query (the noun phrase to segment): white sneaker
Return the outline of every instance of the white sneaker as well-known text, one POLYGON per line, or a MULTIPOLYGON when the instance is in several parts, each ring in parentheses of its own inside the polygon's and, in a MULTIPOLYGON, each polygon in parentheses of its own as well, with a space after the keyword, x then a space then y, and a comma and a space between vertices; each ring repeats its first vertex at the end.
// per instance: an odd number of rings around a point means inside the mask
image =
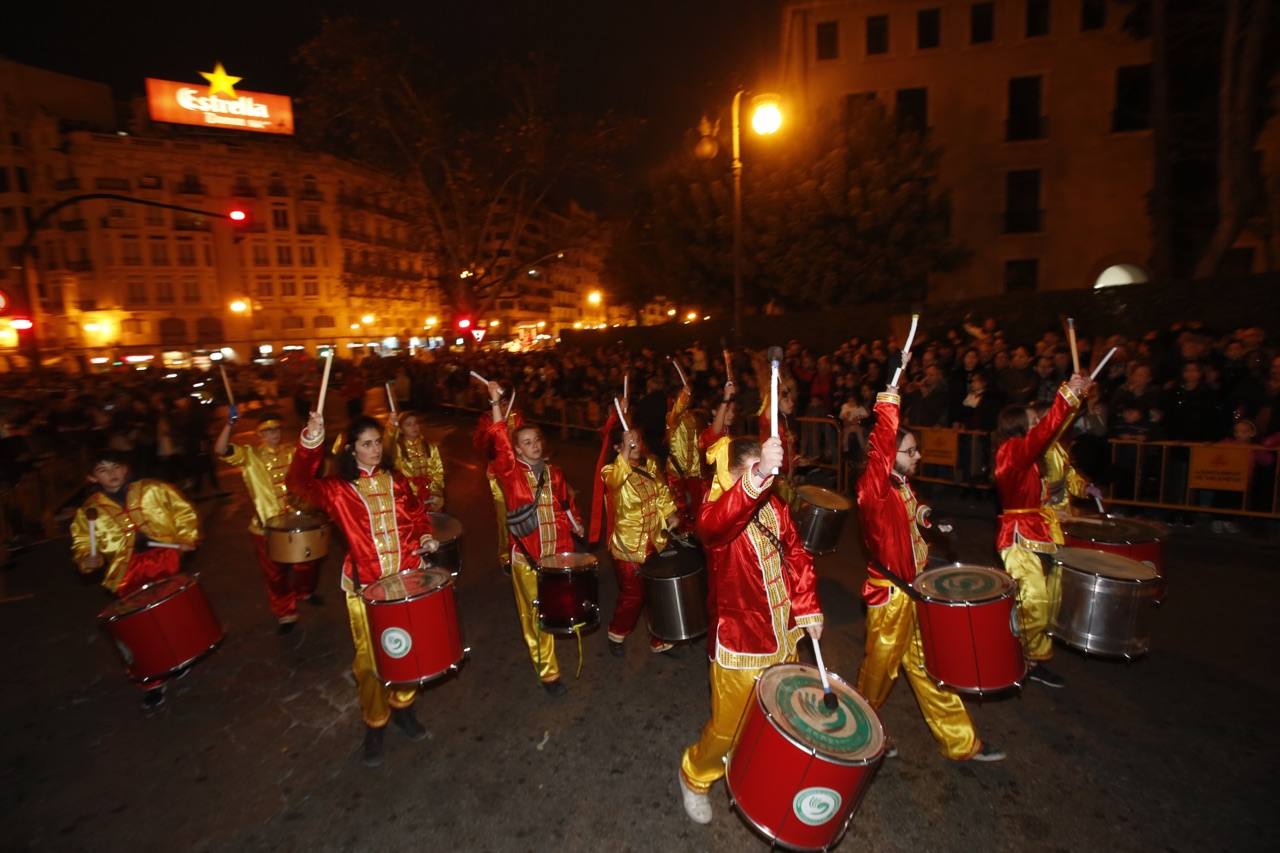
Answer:
POLYGON ((684 809, 691 820, 699 824, 709 824, 712 820, 712 810, 708 796, 691 790, 686 783, 682 774, 678 772, 678 780, 681 791, 684 809))

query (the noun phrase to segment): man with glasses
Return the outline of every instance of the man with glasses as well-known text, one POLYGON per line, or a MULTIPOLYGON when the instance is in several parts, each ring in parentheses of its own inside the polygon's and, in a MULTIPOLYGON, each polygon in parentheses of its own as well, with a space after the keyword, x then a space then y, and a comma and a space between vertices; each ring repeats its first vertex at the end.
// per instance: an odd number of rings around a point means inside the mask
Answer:
MULTIPOLYGON (((928 525, 929 507, 919 503, 907 479, 918 467, 921 454, 915 434, 900 426, 900 398, 897 387, 891 385, 878 395, 874 409, 877 419, 868 443, 868 461, 857 487, 859 519, 869 562, 862 595, 867 607, 865 652, 856 689, 877 709, 886 701, 902 667, 928 726, 945 757, 954 760, 1001 761, 1005 753, 977 738, 973 724, 960 697, 954 691, 940 686, 926 673, 914 602, 888 578, 888 572, 907 585, 927 563, 928 549, 919 528, 928 525)), ((904 357, 904 370, 911 357, 908 352, 904 357)), ((896 747, 891 746, 889 756, 896 756, 896 747)))

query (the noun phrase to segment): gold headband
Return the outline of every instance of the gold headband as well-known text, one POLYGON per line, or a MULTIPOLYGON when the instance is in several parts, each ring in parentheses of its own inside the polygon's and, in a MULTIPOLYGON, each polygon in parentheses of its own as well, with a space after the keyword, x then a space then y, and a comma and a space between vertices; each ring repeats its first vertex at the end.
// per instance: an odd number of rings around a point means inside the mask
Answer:
POLYGON ((258 424, 257 429, 259 431, 272 428, 278 428, 282 427, 282 423, 280 419, 276 418, 268 418, 263 420, 258 424))

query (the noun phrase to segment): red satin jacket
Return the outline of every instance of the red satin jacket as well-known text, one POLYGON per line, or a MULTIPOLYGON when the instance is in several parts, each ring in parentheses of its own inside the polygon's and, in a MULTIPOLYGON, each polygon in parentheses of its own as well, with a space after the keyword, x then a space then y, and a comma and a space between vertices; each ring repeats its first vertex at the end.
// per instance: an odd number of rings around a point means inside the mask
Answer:
POLYGON ((998 552, 1018 543, 1034 551, 1050 553, 1056 550, 1047 516, 1052 510, 1045 506, 1047 494, 1041 475, 1040 460, 1081 402, 1065 384, 1060 387, 1052 406, 1026 435, 1005 440, 996 451, 995 482, 1002 509, 998 522, 996 545, 998 552))
MULTIPOLYGON (((876 421, 867 443, 867 465, 857 484, 857 500, 861 531, 868 555, 910 584, 927 563, 927 546, 920 534, 918 524, 927 508, 920 505, 909 483, 895 472, 893 467, 897 451, 897 433, 900 415, 900 397, 896 392, 887 391, 879 394, 874 409, 876 421)), ((890 588, 884 584, 885 576, 869 561, 867 568, 868 578, 860 591, 867 606, 878 606, 888 602, 890 588)))
MULTIPOLYGON (((493 423, 491 411, 482 414, 478 420, 473 436, 473 446, 479 451, 484 454, 486 459, 491 463, 495 457, 495 449, 491 434, 491 428, 493 423)), ((513 412, 507 421, 509 429, 514 430, 523 425, 523 419, 519 412, 513 412)))
MULTIPOLYGON (((559 552, 575 550, 568 511, 581 523, 581 518, 562 472, 558 467, 547 462, 547 478, 539 503, 539 527, 520 540, 531 555, 538 559, 559 552)), ((529 465, 517 459, 506 424, 491 422, 488 428, 494 454, 491 469, 502 490, 509 512, 531 503, 537 490, 537 478, 529 465)), ((526 562, 522 551, 513 543, 513 559, 519 557, 521 563, 526 562)))
POLYGON ((350 577, 354 564, 362 586, 394 573, 421 568, 422 557, 414 553, 432 531, 429 514, 402 474, 386 470, 362 471, 360 480, 355 483, 333 476, 318 479, 316 472, 324 454, 323 436, 315 446, 309 446, 301 437, 286 476, 286 484, 290 492, 323 509, 341 530, 348 544, 348 551, 342 567, 342 587, 349 592, 353 589, 350 577))
POLYGON ((757 491, 748 474, 714 501, 701 506, 696 529, 706 551, 715 620, 715 660, 726 669, 759 669, 785 660, 794 650, 803 628, 822 624, 823 618, 816 592, 816 577, 811 556, 803 549, 784 503, 770 492, 771 478, 757 491), (780 554, 770 539, 751 522, 757 516, 782 544, 784 553, 780 554))

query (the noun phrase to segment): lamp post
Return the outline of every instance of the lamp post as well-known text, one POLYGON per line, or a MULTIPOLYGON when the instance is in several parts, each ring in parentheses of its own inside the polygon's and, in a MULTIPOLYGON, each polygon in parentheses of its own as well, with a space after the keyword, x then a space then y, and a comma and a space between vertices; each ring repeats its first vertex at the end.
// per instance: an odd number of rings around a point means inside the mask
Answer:
MULTIPOLYGON (((733 335, 735 342, 740 343, 742 328, 742 190, 741 186, 743 167, 741 156, 741 102, 746 90, 741 87, 734 94, 731 105, 731 167, 733 186, 733 245, 732 254, 733 276, 733 335)), ((778 96, 771 94, 758 94, 751 98, 752 116, 751 121, 753 130, 760 135, 772 135, 781 127, 782 118, 778 96)), ((705 118, 701 126, 702 138, 695 149, 696 155, 704 159, 713 159, 719 151, 713 136, 715 131, 705 118)))

